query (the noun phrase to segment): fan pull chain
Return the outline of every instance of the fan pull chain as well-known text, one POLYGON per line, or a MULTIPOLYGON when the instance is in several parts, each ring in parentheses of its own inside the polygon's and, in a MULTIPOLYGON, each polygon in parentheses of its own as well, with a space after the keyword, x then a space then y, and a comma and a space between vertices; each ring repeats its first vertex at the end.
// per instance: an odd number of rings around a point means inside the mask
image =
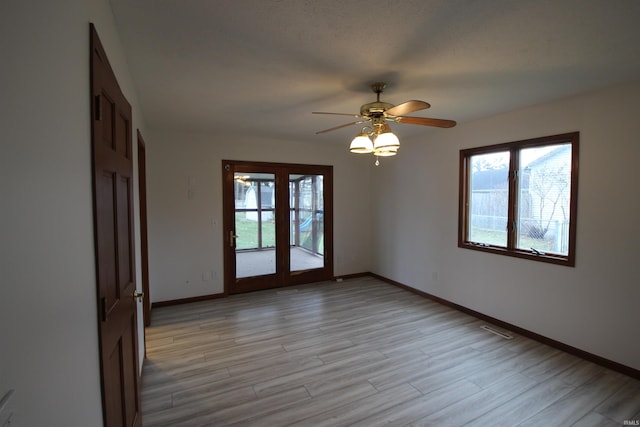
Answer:
POLYGON ((374 166, 379 166, 380 163, 379 160, 378 156, 376 156, 376 160, 374 164, 376 165, 374 166))

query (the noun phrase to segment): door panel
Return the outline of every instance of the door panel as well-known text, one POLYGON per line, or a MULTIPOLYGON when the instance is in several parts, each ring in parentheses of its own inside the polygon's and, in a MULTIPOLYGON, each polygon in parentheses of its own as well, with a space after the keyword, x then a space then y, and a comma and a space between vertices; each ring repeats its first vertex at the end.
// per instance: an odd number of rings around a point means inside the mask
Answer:
POLYGON ((225 239, 225 293, 233 293, 284 286, 333 278, 331 197, 332 168, 327 166, 292 165, 255 162, 223 161, 223 203, 225 239))
POLYGON ((141 426, 138 365, 137 310, 134 294, 136 289, 135 278, 132 181, 133 183, 131 107, 121 92, 93 26, 91 26, 91 84, 92 102, 91 106, 94 185, 94 212, 100 359, 104 425, 109 426, 141 426))
MULTIPOLYGON (((122 388, 122 378, 118 375, 114 375, 105 377, 104 389, 106 400, 106 411, 111 414, 124 414, 123 402, 120 391, 122 388)), ((112 348, 107 358, 103 363, 108 370, 112 372, 123 372, 122 359, 122 344, 119 339, 112 348)), ((121 421, 119 424, 124 425, 121 421)), ((114 419, 114 425, 116 425, 114 419)))
POLYGON ((123 289, 131 285, 133 281, 133 255, 131 252, 133 245, 132 237, 133 237, 130 211, 132 200, 131 185, 131 179, 123 176, 119 176, 117 182, 118 187, 116 191, 117 203, 117 224, 118 260, 117 267, 119 275, 120 288, 123 289))
MULTIPOLYGON (((99 283, 115 283, 117 275, 116 264, 117 253, 116 250, 116 240, 113 231, 115 227, 113 212, 115 211, 114 196, 116 194, 115 183, 116 178, 115 173, 103 170, 97 178, 96 187, 96 195, 101 195, 96 198, 96 210, 103 213, 100 218, 100 221, 96 223, 97 228, 98 260, 99 283)), ((109 312, 115 305, 119 298, 120 291, 118 287, 103 287, 101 294, 103 300, 101 309, 109 312)))
POLYGON ((124 386, 123 391, 125 395, 123 400, 125 405, 124 411, 125 419, 124 426, 132 426, 136 425, 136 421, 141 418, 138 404, 139 400, 137 396, 138 392, 138 386, 137 382, 138 378, 137 364, 130 361, 138 359, 137 350, 137 317, 134 313, 129 319, 123 332, 122 337, 124 344, 122 347, 123 370, 122 368, 124 386))

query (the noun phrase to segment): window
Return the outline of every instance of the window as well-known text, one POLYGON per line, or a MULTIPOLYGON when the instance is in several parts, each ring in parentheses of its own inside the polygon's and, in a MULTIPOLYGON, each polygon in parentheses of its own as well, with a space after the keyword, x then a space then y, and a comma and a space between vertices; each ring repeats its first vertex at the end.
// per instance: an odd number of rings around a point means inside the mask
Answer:
POLYGON ((579 132, 565 134, 470 149, 460 150, 460 191, 458 247, 466 248, 570 266, 575 266, 576 218, 579 132))

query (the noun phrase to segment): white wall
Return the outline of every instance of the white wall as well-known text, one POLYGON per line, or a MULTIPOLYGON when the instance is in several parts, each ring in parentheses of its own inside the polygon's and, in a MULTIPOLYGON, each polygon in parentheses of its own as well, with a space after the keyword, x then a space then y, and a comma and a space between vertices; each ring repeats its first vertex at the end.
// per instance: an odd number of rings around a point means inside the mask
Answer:
POLYGON ((222 167, 221 159, 328 165, 334 165, 334 274, 339 275, 370 271, 370 173, 374 157, 370 156, 361 157, 348 152, 348 140, 333 144, 317 141, 293 141, 269 140, 259 137, 232 136, 156 131, 149 133, 154 145, 147 150, 148 168, 149 255, 151 292, 151 301, 164 301, 223 292, 222 167), (202 281, 202 272, 215 271, 214 280, 202 281), (187 194, 190 187, 194 197, 189 200, 187 194))
POLYGON ((372 174, 378 191, 374 201, 374 219, 373 264, 376 273, 526 329, 640 370, 640 343, 637 339, 640 292, 640 200, 638 186, 638 160, 640 156, 638 129, 640 82, 610 88, 570 99, 562 100, 460 125, 455 128, 424 133, 424 137, 404 143, 398 156, 384 168, 372 174), (576 268, 565 267, 457 248, 459 149, 563 133, 580 130, 579 184, 576 268))
POLYGON ((98 348, 93 228, 90 137, 89 48, 89 22, 95 23, 119 82, 133 108, 134 129, 142 127, 135 94, 115 28, 109 4, 106 0, 76 0, 2 1, 0 8, 0 51, 2 58, 0 69, 0 124, 2 185, 0 279, 0 395, 10 388, 16 389, 15 424, 22 426, 97 426, 102 424, 98 348))

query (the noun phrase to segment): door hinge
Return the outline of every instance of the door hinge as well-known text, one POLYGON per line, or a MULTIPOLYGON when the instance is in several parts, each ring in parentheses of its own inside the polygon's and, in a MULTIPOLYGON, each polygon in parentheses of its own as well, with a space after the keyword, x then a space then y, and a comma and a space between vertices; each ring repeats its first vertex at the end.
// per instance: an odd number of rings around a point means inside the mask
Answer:
POLYGON ((94 107, 95 115, 95 120, 100 121, 101 121, 102 117, 101 100, 101 95, 96 95, 94 99, 95 109, 94 107))

